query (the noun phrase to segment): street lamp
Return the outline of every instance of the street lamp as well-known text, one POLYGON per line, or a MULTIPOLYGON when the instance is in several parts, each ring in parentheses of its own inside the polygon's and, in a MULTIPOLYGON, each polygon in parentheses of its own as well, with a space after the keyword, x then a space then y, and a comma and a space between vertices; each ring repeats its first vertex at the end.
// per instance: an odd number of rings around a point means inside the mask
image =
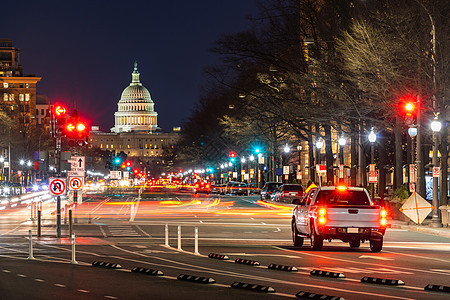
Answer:
MULTIPOLYGON (((431 224, 432 227, 441 227, 442 225, 440 221, 439 213, 438 208, 439 204, 438 203, 438 177, 435 177, 433 173, 433 187, 432 198, 433 210, 431 224)), ((433 169, 438 167, 438 134, 441 130, 442 124, 437 118, 437 115, 431 123, 431 128, 433 132, 433 154, 432 161, 433 169)))
MULTIPOLYGON (((374 163, 374 144, 377 138, 377 136, 374 132, 372 127, 370 132, 368 136, 369 141, 371 144, 371 165, 375 164, 374 163)), ((371 189, 371 194, 372 202, 374 199, 374 183, 370 183, 371 189)))
MULTIPOLYGON (((340 165, 344 165, 344 153, 343 151, 347 141, 345 137, 343 136, 342 136, 338 139, 339 149, 339 169, 340 167, 340 165)), ((341 170, 340 168, 339 170, 339 181, 341 177, 341 170)), ((342 178, 344 177, 343 175, 342 178)))
MULTIPOLYGON (((411 162, 415 170, 415 146, 414 139, 417 135, 418 131, 417 132, 417 128, 418 127, 412 126, 408 128, 408 133, 411 138, 411 144, 412 148, 411 155, 412 159, 411 162)), ((414 183, 416 182, 415 178, 410 178, 410 183, 414 183)), ((410 173, 411 175, 411 172, 410 173)))

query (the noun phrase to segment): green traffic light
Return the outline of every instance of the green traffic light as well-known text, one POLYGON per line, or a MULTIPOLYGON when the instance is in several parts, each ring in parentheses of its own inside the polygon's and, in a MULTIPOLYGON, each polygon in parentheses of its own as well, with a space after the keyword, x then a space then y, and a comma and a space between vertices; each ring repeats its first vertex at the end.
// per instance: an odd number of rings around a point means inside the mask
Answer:
POLYGON ((119 158, 115 158, 114 163, 118 165, 119 164, 121 163, 121 159, 119 158))

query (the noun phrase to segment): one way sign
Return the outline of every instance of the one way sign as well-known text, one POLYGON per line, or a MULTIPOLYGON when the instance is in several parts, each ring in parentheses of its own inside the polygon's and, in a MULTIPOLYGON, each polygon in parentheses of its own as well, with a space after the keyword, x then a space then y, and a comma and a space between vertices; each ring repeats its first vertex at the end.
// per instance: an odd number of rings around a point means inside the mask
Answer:
POLYGON ((83 156, 72 156, 70 161, 71 165, 71 171, 85 171, 85 157, 83 156))

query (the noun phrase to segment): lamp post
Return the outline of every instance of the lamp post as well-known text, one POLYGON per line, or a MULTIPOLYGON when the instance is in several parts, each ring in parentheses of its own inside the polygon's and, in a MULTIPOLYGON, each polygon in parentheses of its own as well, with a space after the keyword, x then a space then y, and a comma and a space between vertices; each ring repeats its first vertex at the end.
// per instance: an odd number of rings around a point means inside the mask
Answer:
MULTIPOLYGON (((441 227, 442 225, 440 221, 439 213, 438 208, 439 204, 438 197, 438 177, 435 177, 433 173, 433 185, 432 200, 433 208, 431 224, 432 227, 441 227)), ((433 153, 432 162, 433 168, 439 167, 438 166, 438 133, 441 131, 442 124, 436 117, 431 124, 431 128, 433 132, 433 153)))
MULTIPOLYGON (((300 173, 302 169, 301 168, 301 154, 302 146, 300 144, 297 146, 298 156, 298 173, 299 171, 300 173)), ((298 183, 301 183, 301 178, 299 177, 297 178, 300 182, 298 183)), ((300 174, 301 177, 301 172, 300 174)))
MULTIPOLYGON (((249 167, 249 169, 252 168, 254 171, 253 176, 255 173, 254 164, 254 160, 255 158, 253 154, 252 153, 249 157, 249 161, 251 162, 251 167, 249 167)), ((252 179, 251 181, 253 181, 252 179)), ((250 174, 250 171, 249 172, 250 174)), ((258 186, 257 187, 258 189, 258 186)))
MULTIPOLYGON (((411 155, 412 159, 411 162, 414 167, 414 171, 416 167, 415 152, 415 146, 414 139, 417 135, 418 131, 417 132, 417 127, 413 126, 412 126, 408 128, 408 133, 411 138, 411 144, 412 148, 411 155)), ((410 169, 410 183, 411 183, 415 184, 416 182, 415 176, 413 174, 410 169), (414 176, 411 176, 412 175, 414 176)))
MULTIPOLYGON (((369 141, 371 144, 371 163, 373 166, 374 162, 374 144, 377 138, 377 137, 373 130, 373 126, 368 136, 369 141)), ((374 183, 370 183, 371 189, 371 194, 372 202, 374 199, 374 183)))
POLYGON ((345 175, 340 176, 342 174, 340 174, 341 172, 340 165, 344 165, 344 153, 343 151, 347 141, 345 137, 343 136, 341 136, 338 140, 339 148, 339 182, 341 181, 341 177, 343 180, 344 176, 345 175))
MULTIPOLYGON (((283 148, 283 152, 287 155, 290 151, 290 147, 287 143, 283 148)), ((282 172, 282 176, 285 177, 284 171, 283 156, 282 154, 281 156, 281 162, 282 172)), ((282 178, 282 182, 286 179, 282 178)), ((289 172, 287 175, 289 176, 289 172)))
POLYGON ((245 157, 242 157, 240 161, 241 161, 241 167, 240 172, 241 170, 240 174, 241 172, 240 179, 241 177, 241 182, 245 181, 244 180, 242 176, 242 171, 244 168, 244 175, 245 173, 244 165, 246 161, 245 157))
MULTIPOLYGON (((323 141, 320 137, 319 140, 318 138, 315 145, 316 147, 316 158, 317 164, 320 164, 320 155, 321 149, 323 146, 323 141)), ((321 185, 321 174, 318 173, 319 185, 320 187, 321 185)))

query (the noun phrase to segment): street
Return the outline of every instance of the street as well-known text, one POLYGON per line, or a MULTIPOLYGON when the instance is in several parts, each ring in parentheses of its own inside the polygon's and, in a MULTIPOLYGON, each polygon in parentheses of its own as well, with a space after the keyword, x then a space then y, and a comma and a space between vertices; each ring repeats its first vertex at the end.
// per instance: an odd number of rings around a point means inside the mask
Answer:
POLYGON ((450 239, 396 228, 388 228, 382 253, 371 253, 367 242, 358 249, 350 248, 348 244, 336 241, 324 244, 323 251, 311 251, 308 238, 302 247, 294 248, 291 241, 290 212, 293 206, 261 202, 257 196, 241 197, 206 195, 144 193, 140 200, 133 193, 120 195, 93 195, 75 209, 73 230, 76 235, 76 259, 78 265, 71 264, 71 246, 68 237, 68 225, 63 225, 63 239, 56 239, 54 205, 48 204, 44 210, 42 237, 36 239, 36 221, 30 221, 30 208, 18 206, 1 215, 0 256, 1 289, 9 299, 35 298, 40 299, 58 298, 117 299, 141 299, 153 296, 162 299, 182 298, 221 299, 260 298, 264 293, 229 287, 235 282, 254 284, 275 289, 275 293, 265 293, 266 297, 294 297, 300 291, 353 299, 448 299, 448 293, 424 291, 427 284, 448 286, 450 274, 450 239), (385 279, 401 280, 406 284, 396 286, 360 282, 364 276, 385 279), (180 274, 212 278, 217 282, 208 284, 178 280, 180 274), (164 276, 151 276, 130 271, 134 266, 163 271, 164 276), (344 274, 345 278, 311 276, 312 269, 344 274), (111 269, 91 266, 94 260, 121 264, 122 269, 111 269), (35 261, 29 261, 28 231, 32 229, 35 261), (268 269, 269 264, 297 267, 298 271, 287 271, 268 269), (199 255, 194 254, 194 228, 198 228, 199 255), (229 256, 229 260, 208 258, 210 253, 229 256), (177 226, 181 226, 181 250, 177 247, 177 226), (236 259, 258 261, 253 265, 235 263, 236 259), (169 230, 169 246, 165 246, 165 223, 169 230))

